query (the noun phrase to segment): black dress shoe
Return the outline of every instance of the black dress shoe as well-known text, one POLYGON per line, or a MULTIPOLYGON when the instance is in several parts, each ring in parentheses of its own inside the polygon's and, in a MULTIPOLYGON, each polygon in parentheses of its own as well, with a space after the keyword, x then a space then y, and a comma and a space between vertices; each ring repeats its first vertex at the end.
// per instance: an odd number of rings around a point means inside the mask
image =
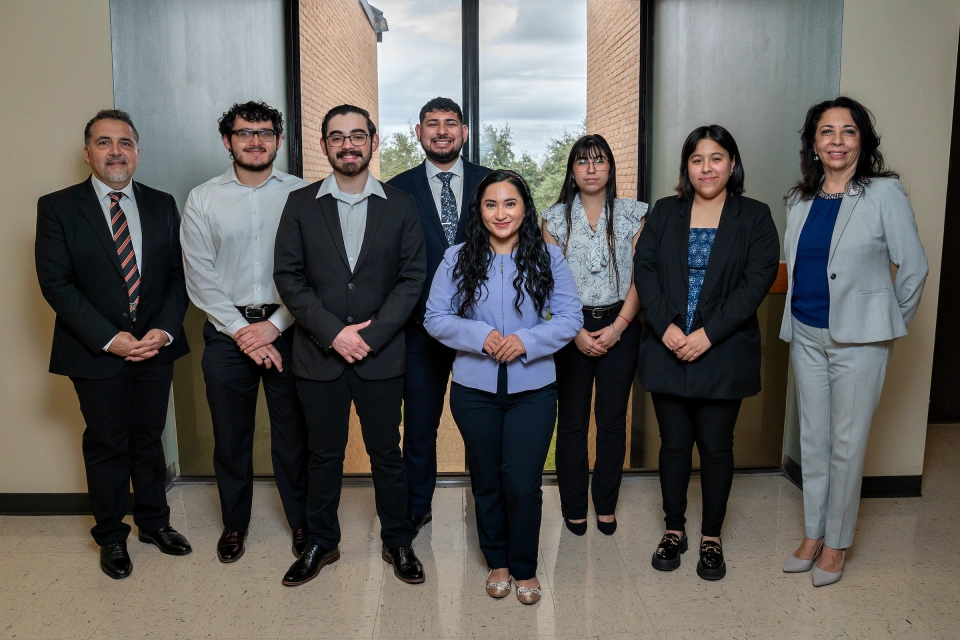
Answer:
POLYGON ((302 556, 303 552, 307 545, 308 541, 305 529, 300 528, 292 531, 292 551, 294 556, 298 558, 302 556))
POLYGON ((585 519, 583 522, 577 523, 573 523, 568 519, 564 518, 564 523, 567 529, 572 533, 578 536, 582 536, 586 534, 587 528, 587 523, 585 519))
POLYGON ((148 532, 138 529, 138 539, 140 542, 152 544, 158 547, 161 552, 169 555, 180 556, 186 555, 192 553, 192 547, 183 535, 178 532, 172 527, 168 525, 154 531, 148 532))
POLYGON ((617 528, 617 522, 615 518, 613 522, 604 522, 597 519, 597 529, 602 533, 609 536, 614 534, 617 528))
POLYGON ((417 534, 423 526, 432 521, 432 511, 428 511, 423 514, 415 514, 413 513, 409 514, 409 518, 413 526, 415 535, 417 534))
POLYGON ((231 563, 236 561, 245 553, 245 540, 247 536, 247 530, 240 530, 238 531, 224 531, 219 540, 217 546, 217 555, 219 560, 223 563, 231 563))
POLYGON ((700 558, 696 568, 698 576, 706 580, 720 580, 725 576, 726 572, 725 562, 721 544, 712 540, 702 540, 700 546, 699 552, 700 558))
POLYGON ((301 556, 291 566, 282 579, 282 584, 286 586, 296 586, 304 584, 315 578, 323 567, 340 559, 339 547, 325 548, 318 542, 308 542, 301 556))
POLYGON ((671 571, 680 567, 681 563, 681 554, 685 553, 688 549, 688 539, 684 532, 682 538, 673 533, 668 533, 663 536, 652 558, 651 564, 656 569, 662 571, 671 571))
POLYGON ((127 546, 125 541, 106 544, 100 547, 100 567, 105 574, 114 579, 122 579, 128 577, 132 572, 132 563, 127 550, 127 546))
POLYGON ((382 547, 382 556, 384 560, 393 566, 394 575, 403 582, 411 584, 423 583, 425 579, 423 567, 421 563, 410 546, 399 546, 391 548, 382 547))

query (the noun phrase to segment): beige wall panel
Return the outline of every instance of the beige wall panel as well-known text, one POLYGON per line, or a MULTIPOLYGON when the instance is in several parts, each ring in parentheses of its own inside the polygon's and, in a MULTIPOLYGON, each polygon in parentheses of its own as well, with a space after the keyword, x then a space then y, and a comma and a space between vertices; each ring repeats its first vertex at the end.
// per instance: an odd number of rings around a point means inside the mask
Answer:
POLYGON ((917 475, 922 473, 940 275, 941 255, 960 20, 960 4, 955 0, 916 0, 908 3, 889 0, 845 0, 840 92, 858 99, 874 112, 882 139, 881 149, 888 164, 900 173, 914 209, 920 234, 929 259, 930 271, 918 313, 909 328, 909 335, 897 341, 887 375, 883 395, 873 426, 864 472, 866 476, 917 475))
POLYGON ((5 203, 0 210, 4 231, 0 239, 0 267, 6 287, 4 296, 11 306, 0 318, 5 357, 0 396, 0 492, 86 492, 80 440, 84 425, 70 380, 47 372, 55 316, 39 292, 33 258, 37 197, 79 182, 90 175, 82 155, 84 123, 99 109, 113 107, 109 7, 108 0, 77 2, 35 0, 5 3, 0 29, 0 75, 3 79, 2 107, 10 125, 4 136, 8 149, 0 161, 5 203))

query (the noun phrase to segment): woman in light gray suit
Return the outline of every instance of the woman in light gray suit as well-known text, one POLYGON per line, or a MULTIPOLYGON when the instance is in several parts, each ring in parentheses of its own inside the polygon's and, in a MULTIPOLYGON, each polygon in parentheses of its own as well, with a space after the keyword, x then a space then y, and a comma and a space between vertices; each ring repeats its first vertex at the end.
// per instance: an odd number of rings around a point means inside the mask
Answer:
POLYGON ((864 458, 872 419, 878 403, 894 339, 905 335, 918 306, 928 269, 912 209, 896 174, 885 168, 871 112, 853 99, 841 97, 812 106, 801 131, 801 180, 789 191, 785 245, 789 284, 780 337, 791 344, 791 361, 798 395, 806 537, 784 565, 784 572, 813 571, 813 584, 820 587, 840 580, 845 549, 851 545, 855 533, 864 458), (891 263, 898 267, 895 281, 891 276, 891 263))

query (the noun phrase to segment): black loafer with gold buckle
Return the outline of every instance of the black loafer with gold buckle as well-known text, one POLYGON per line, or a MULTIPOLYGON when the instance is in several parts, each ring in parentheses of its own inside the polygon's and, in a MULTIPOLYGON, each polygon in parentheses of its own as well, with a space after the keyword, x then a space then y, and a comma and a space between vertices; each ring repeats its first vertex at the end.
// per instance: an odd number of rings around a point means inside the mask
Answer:
POLYGON ((723 554, 722 545, 716 541, 710 540, 702 540, 699 551, 700 557, 697 567, 697 573, 700 578, 707 580, 720 580, 725 576, 726 570, 725 562, 723 554))
POLYGON ((685 553, 688 549, 688 539, 684 531, 682 538, 674 533, 666 533, 662 538, 652 558, 651 563, 654 568, 661 571, 672 571, 680 567, 681 563, 681 554, 685 553))

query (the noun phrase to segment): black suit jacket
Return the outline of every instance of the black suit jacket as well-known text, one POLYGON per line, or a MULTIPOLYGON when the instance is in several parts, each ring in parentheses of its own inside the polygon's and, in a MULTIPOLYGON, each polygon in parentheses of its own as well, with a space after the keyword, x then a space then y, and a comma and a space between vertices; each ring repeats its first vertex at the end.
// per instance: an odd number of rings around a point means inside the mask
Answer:
POLYGON ((296 319, 297 331, 294 338, 293 371, 296 376, 323 381, 335 380, 348 364, 330 345, 345 325, 373 321, 359 334, 373 351, 353 367, 362 378, 376 380, 399 376, 404 373, 406 354, 403 328, 420 297, 426 274, 426 262, 423 233, 413 199, 409 195, 383 184, 387 200, 374 195, 369 197, 364 237, 354 270, 349 269, 336 200, 330 194, 316 198, 320 182, 290 193, 280 220, 275 247, 274 279, 281 299, 296 319))
MULTIPOLYGON (((422 324, 425 313, 427 300, 434 276, 441 263, 448 244, 428 180, 424 162, 400 174, 391 179, 388 184, 413 196, 419 214, 425 237, 427 262, 425 286, 409 322, 406 330, 407 349, 411 351, 423 351, 433 339, 423 328, 422 324)), ((492 170, 464 160, 463 195, 460 210, 460 216, 456 238, 456 243, 463 243, 467 211, 475 198, 479 183, 492 170)))
POLYGON ((103 347, 121 331, 128 331, 140 340, 150 329, 160 328, 176 338, 171 345, 161 348, 158 355, 135 366, 169 363, 190 352, 182 327, 188 302, 185 286, 179 237, 180 218, 175 200, 171 195, 134 182, 134 191, 142 229, 141 255, 135 257, 142 267, 141 292, 136 324, 129 319, 129 299, 114 241, 90 178, 81 183, 39 198, 35 250, 36 269, 42 294, 56 314, 49 372, 79 378, 104 379, 116 376, 127 363, 123 358, 103 351, 103 347))
POLYGON ((670 197, 659 200, 648 216, 637 243, 634 259, 634 280, 645 318, 641 335, 639 378, 645 390, 687 397, 714 398, 744 398, 760 392, 761 339, 756 311, 776 278, 780 253, 778 233, 767 205, 743 196, 728 196, 725 202, 695 313, 693 331, 704 328, 712 347, 693 363, 682 363, 661 341, 669 323, 685 329, 688 291, 688 247, 692 202, 670 197))

